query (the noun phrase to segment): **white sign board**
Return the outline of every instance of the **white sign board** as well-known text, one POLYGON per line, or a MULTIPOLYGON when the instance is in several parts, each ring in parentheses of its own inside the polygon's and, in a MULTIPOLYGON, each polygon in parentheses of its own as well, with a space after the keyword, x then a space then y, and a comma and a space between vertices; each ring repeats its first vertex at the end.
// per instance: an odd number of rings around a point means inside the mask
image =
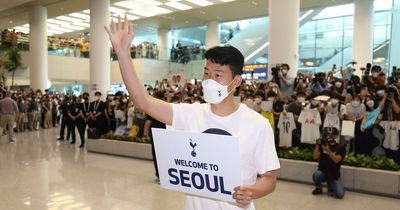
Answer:
POLYGON ((227 201, 234 202, 232 198, 234 188, 241 185, 240 156, 238 139, 234 137, 221 135, 186 132, 152 128, 154 143, 158 166, 161 187, 186 193, 196 195, 227 201))

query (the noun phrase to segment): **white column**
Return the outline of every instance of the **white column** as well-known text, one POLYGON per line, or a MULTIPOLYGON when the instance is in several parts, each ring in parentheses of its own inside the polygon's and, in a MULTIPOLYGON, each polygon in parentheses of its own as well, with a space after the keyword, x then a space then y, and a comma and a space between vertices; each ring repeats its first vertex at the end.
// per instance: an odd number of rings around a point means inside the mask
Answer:
POLYGON ((30 33, 29 39, 30 43, 30 48, 29 52, 30 56, 30 87, 34 89, 34 90, 39 89, 44 90, 47 88, 48 72, 48 62, 47 39, 47 8, 42 6, 33 6, 30 11, 29 17, 30 33))
POLYGON ((400 37, 398 33, 400 30, 400 0, 394 0, 393 10, 392 25, 390 41, 390 51, 389 56, 390 54, 389 74, 393 73, 392 72, 392 67, 395 66, 400 69, 400 58, 399 60, 400 52, 400 37))
POLYGON ((170 51, 172 47, 172 43, 170 37, 170 33, 168 29, 159 29, 158 32, 158 43, 159 59, 162 60, 169 60, 170 58, 170 51))
POLYGON ((220 44, 220 33, 219 22, 214 21, 207 23, 206 40, 205 46, 206 44, 206 49, 208 49, 212 47, 216 46, 220 44))
POLYGON ((373 53, 373 12, 374 0, 355 0, 354 24, 353 39, 353 60, 357 62, 357 65, 355 74, 361 77, 362 71, 361 73, 360 67, 365 67, 367 63, 372 63, 373 53))
POLYGON ((290 67, 290 71, 287 73, 291 76, 296 76, 297 72, 298 64, 298 38, 299 24, 298 20, 299 18, 300 0, 269 0, 269 41, 270 43, 268 49, 268 63, 270 67, 274 66, 277 64, 287 63, 290 67))
POLYGON ((108 0, 104 0, 100 1, 96 0, 90 0, 90 47, 89 45, 90 53, 90 93, 93 98, 94 92, 99 91, 102 93, 102 99, 105 99, 110 83, 110 44, 108 36, 104 29, 104 26, 109 26, 109 6, 110 4, 108 0))

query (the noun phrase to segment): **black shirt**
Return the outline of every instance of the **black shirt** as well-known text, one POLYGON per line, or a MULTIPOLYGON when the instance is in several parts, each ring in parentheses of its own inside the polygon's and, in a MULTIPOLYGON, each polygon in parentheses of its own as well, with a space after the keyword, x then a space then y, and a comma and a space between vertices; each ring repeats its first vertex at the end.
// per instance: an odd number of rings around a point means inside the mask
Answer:
MULTIPOLYGON (((161 128, 165 129, 166 127, 167 126, 163 123, 155 119, 149 115, 147 115, 147 120, 150 120, 151 122, 151 126, 149 127, 154 128, 161 128)), ((152 132, 150 132, 150 136, 152 136, 152 132)))
POLYGON ((76 103, 72 103, 69 107, 69 111, 72 116, 77 116, 80 112, 81 108, 80 110, 80 104, 76 103))
POLYGON ((104 114, 105 107, 105 103, 102 101, 94 101, 90 103, 90 111, 91 111, 93 115, 95 115, 100 112, 104 114))
POLYGON ((88 102, 84 102, 86 103, 81 103, 80 102, 79 107, 82 112, 82 113, 86 119, 88 117, 91 110, 90 107, 90 103, 88 102))
POLYGON ((345 157, 346 152, 344 146, 340 144, 335 144, 334 146, 330 146, 331 151, 342 157, 342 160, 338 163, 334 163, 332 159, 320 149, 320 157, 319 161, 318 170, 322 171, 326 176, 330 179, 338 180, 340 177, 340 169, 342 162, 345 157))

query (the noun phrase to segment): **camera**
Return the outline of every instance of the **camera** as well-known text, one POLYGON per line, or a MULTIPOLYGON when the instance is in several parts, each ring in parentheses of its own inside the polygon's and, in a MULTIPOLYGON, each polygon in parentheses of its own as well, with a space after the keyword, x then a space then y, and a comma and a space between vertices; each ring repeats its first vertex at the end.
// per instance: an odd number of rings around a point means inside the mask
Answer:
POLYGON ((337 128, 335 127, 327 127, 323 128, 323 129, 321 141, 321 145, 328 145, 328 137, 331 136, 335 136, 339 135, 339 132, 337 128))
POLYGON ((273 68, 272 66, 271 73, 274 78, 279 78, 279 73, 281 68, 280 64, 276 64, 275 68, 274 66, 273 68))

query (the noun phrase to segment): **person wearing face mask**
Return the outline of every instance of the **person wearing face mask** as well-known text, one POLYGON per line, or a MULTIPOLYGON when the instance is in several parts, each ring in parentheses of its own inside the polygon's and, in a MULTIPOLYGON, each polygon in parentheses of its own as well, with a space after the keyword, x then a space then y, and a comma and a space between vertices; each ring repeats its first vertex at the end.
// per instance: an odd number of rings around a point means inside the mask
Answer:
POLYGON ((280 167, 275 148, 273 132, 267 120, 260 115, 243 104, 235 103, 233 99, 233 93, 242 81, 244 57, 240 51, 231 46, 219 46, 208 49, 204 54, 205 60, 204 74, 202 80, 204 99, 207 103, 201 104, 173 104, 151 97, 143 87, 136 72, 128 51, 134 36, 131 26, 125 17, 125 30, 115 27, 115 31, 111 32, 107 30, 114 49, 117 54, 121 73, 129 94, 136 106, 157 120, 170 126, 174 129, 184 131, 211 133, 218 132, 238 137, 241 152, 240 163, 242 171, 242 185, 233 189, 232 196, 236 203, 220 201, 203 197, 186 194, 185 209, 240 210, 244 205, 249 210, 255 210, 253 200, 266 196, 274 191, 276 184, 276 170, 280 167))
POLYGON ((69 107, 68 114, 68 130, 67 135, 68 137, 71 136, 72 140, 70 143, 71 144, 75 144, 76 140, 76 139, 75 131, 76 123, 80 114, 79 100, 77 97, 73 96, 71 103, 69 107))
POLYGON ((296 96, 296 100, 288 104, 287 108, 287 112, 289 112, 293 113, 293 116, 296 123, 296 128, 293 132, 292 146, 296 147, 297 146, 301 146, 301 125, 298 121, 299 115, 300 117, 301 112, 306 104, 305 105, 306 98, 306 94, 303 92, 299 91, 296 96))
POLYGON ((318 160, 318 170, 314 173, 312 177, 315 187, 315 188, 312 192, 313 195, 318 195, 323 193, 322 184, 323 182, 327 182, 328 188, 328 192, 332 193, 336 198, 341 199, 345 196, 345 191, 342 182, 340 178, 340 171, 342 162, 345 157, 346 153, 345 147, 342 145, 337 143, 335 140, 339 134, 338 130, 334 127, 326 127, 323 131, 323 137, 317 140, 317 143, 314 148, 313 155, 314 160, 318 160))
POLYGON ((37 129, 38 115, 38 109, 39 111, 38 105, 34 96, 30 95, 28 98, 28 110, 27 108, 28 116, 28 130, 32 131, 37 129))
POLYGON ((85 134, 86 128, 90 118, 90 112, 89 93, 86 92, 82 94, 82 100, 78 107, 79 107, 79 114, 77 115, 77 119, 75 120, 78 131, 80 138, 81 143, 79 147, 79 148, 83 148, 85 144, 85 134))
POLYGON ((360 141, 362 141, 361 137, 362 135, 360 128, 362 118, 364 117, 366 113, 366 109, 365 105, 361 102, 361 97, 357 95, 352 98, 352 101, 347 104, 346 105, 346 112, 344 116, 344 120, 349 120, 355 122, 355 125, 354 138, 350 140, 350 151, 352 151, 352 152, 356 150, 355 146, 355 142, 360 141))
POLYGON ((97 133, 97 136, 93 136, 99 138, 101 134, 102 135, 108 132, 107 126, 107 121, 105 113, 106 113, 106 106, 105 102, 101 100, 101 92, 97 91, 95 93, 94 101, 91 102, 90 107, 90 117, 91 119, 88 125, 90 129, 95 129, 98 131, 90 130, 94 132, 92 133, 97 133))
MULTIPOLYGON (((69 122, 68 123, 69 117, 68 119, 68 114, 70 103, 70 98, 67 96, 66 96, 59 107, 59 110, 61 114, 61 124, 60 128, 59 135, 57 138, 57 140, 64 140, 64 137, 65 129, 69 122)), ((67 139, 69 139, 68 137, 67 135, 67 139)))
POLYGON ((376 102, 374 101, 372 97, 367 97, 365 101, 366 110, 366 114, 365 116, 362 120, 362 122, 360 126, 361 134, 362 136, 356 140, 362 140, 360 141, 356 141, 355 144, 356 151, 354 153, 368 155, 372 155, 372 152, 375 147, 379 146, 380 142, 379 138, 376 136, 374 131, 379 125, 380 120, 378 117, 375 121, 374 125, 365 129, 364 128, 364 124, 367 117, 369 113, 376 109, 378 106, 376 102))
POLYGON ((17 105, 19 113, 19 118, 17 120, 16 132, 23 132, 25 131, 24 124, 24 119, 26 115, 25 103, 22 97, 20 96, 17 101, 17 105))
POLYGON ((371 72, 371 76, 368 77, 368 87, 372 89, 374 89, 379 85, 384 85, 386 80, 386 77, 384 73, 382 73, 382 68, 380 66, 374 65, 376 66, 372 66, 371 72))
POLYGON ((294 86, 293 88, 294 82, 294 78, 288 74, 290 68, 288 64, 282 64, 281 66, 281 70, 279 73, 279 83, 280 91, 281 95, 286 96, 290 96, 293 94, 294 86))

